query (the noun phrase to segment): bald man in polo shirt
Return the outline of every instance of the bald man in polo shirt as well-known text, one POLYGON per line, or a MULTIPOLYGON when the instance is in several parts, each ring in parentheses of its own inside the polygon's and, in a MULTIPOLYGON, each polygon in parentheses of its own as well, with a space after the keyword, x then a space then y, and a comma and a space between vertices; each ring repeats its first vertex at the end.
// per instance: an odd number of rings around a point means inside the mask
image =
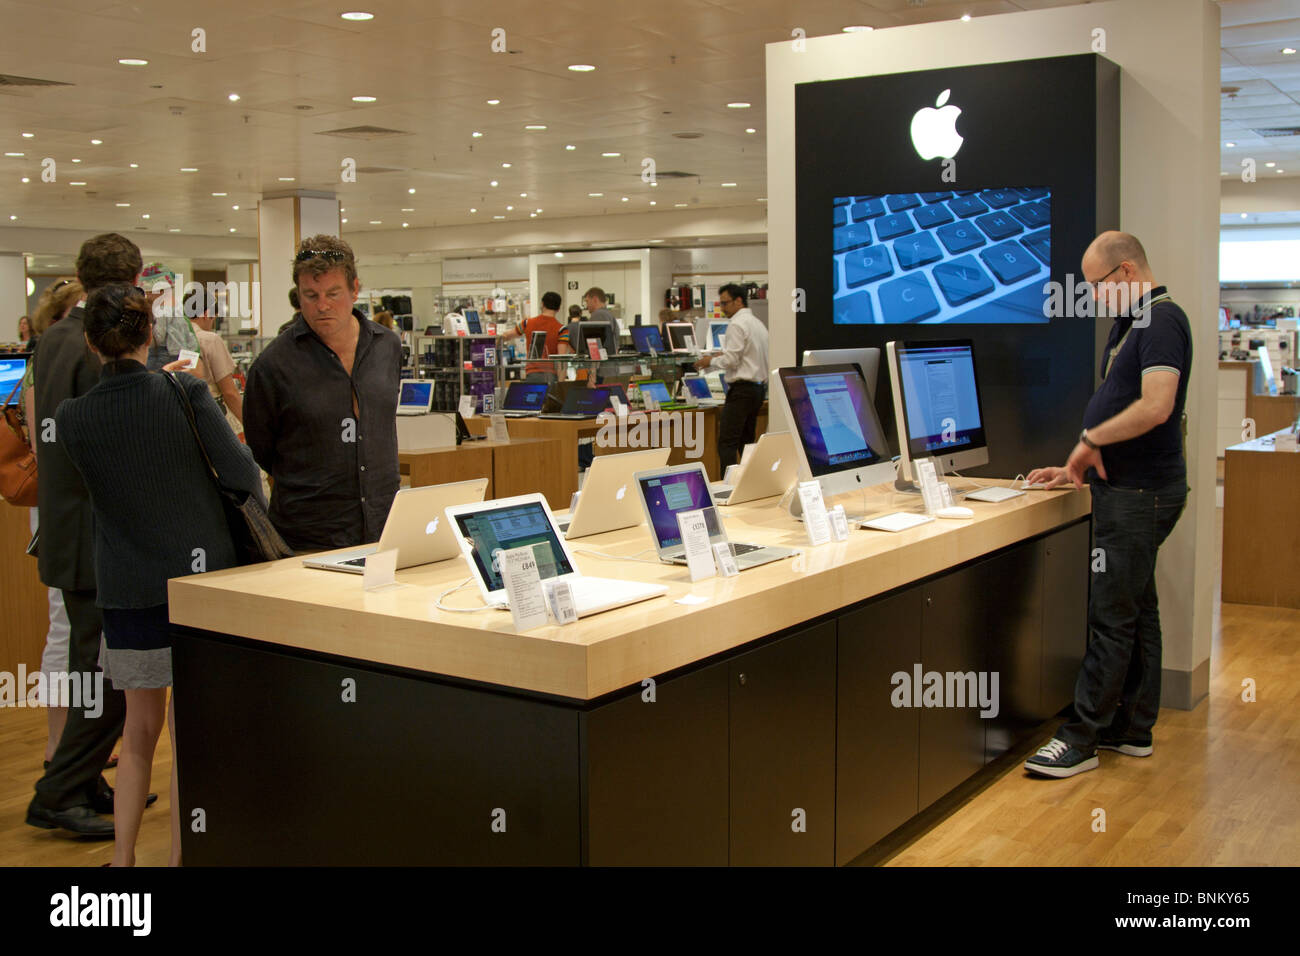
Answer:
POLYGON ((1098 306, 1115 318, 1101 364, 1102 381, 1082 416, 1084 428, 1064 467, 1036 468, 1027 479, 1053 488, 1070 481, 1078 489, 1088 482, 1092 499, 1094 549, 1100 549, 1105 565, 1094 561, 1089 604, 1090 642, 1076 683, 1074 715, 1025 765, 1027 771, 1059 779, 1098 767, 1098 748, 1136 757, 1149 756, 1160 700, 1162 645, 1155 580, 1156 553, 1184 510, 1187 494, 1182 422, 1192 358, 1191 330, 1185 313, 1156 282, 1141 243, 1131 234, 1111 231, 1100 234, 1087 249, 1080 268, 1098 306))

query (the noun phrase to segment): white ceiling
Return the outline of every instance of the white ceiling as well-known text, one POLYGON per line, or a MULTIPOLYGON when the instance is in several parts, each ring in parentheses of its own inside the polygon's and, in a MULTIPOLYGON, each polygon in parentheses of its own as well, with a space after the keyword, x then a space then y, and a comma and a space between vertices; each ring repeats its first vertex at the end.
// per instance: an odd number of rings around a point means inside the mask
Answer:
MULTIPOLYGON (((0 226, 218 235, 256 236, 255 204, 262 194, 291 188, 331 191, 344 200, 347 233, 437 228, 526 219, 539 208, 538 220, 615 214, 753 207, 765 196, 764 46, 802 28, 810 36, 833 34, 854 23, 879 28, 971 14, 977 16, 1070 4, 1076 0, 810 0, 796 7, 785 0, 665 0, 644 4, 557 0, 544 3, 375 0, 151 3, 108 0, 0 0, 2 72, 70 84, 62 87, 0 87, 0 144, 23 157, 0 157, 0 226), (404 134, 373 141, 321 136, 322 131, 361 125, 395 128, 404 134), (641 179, 642 157, 653 157, 661 178, 655 188, 641 179), (370 22, 351 23, 338 16, 351 6, 376 14, 370 22), (40 161, 55 158, 58 182, 42 183, 40 161), (357 183, 339 181, 344 158, 358 163, 357 183), (191 30, 206 30, 206 53, 192 52, 191 30), (504 29, 507 53, 491 52, 495 28, 504 29), (144 57, 147 67, 121 66, 118 57, 144 57), (696 174, 685 181, 661 177, 672 169, 696 174), (571 73, 570 63, 594 64, 594 73, 571 73), (350 101, 361 94, 378 97, 368 106, 350 101)), ((1280 53, 1287 44, 1300 49, 1300 0, 1222 0, 1222 82, 1240 89, 1223 103, 1224 171, 1235 176, 1240 155, 1256 159, 1260 177, 1300 175, 1300 137, 1268 138, 1252 131, 1265 126, 1300 126, 1300 57, 1280 53)))

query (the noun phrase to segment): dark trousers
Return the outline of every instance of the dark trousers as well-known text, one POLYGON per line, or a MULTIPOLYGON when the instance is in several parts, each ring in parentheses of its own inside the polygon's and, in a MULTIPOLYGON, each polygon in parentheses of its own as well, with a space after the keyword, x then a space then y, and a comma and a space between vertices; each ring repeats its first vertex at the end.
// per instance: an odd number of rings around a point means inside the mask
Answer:
MULTIPOLYGON (((123 692, 112 689, 109 681, 104 679, 102 693, 102 711, 97 718, 86 717, 84 708, 69 708, 68 719, 49 768, 35 786, 37 802, 50 809, 60 810, 89 803, 96 791, 102 772, 123 729, 126 705, 123 692)), ((96 592, 63 590, 62 593, 70 624, 68 673, 94 674, 98 669, 102 615, 95 603, 96 592)))
POLYGON ((1161 682, 1162 644, 1155 579, 1157 551, 1174 527, 1186 504, 1187 488, 1184 480, 1160 488, 1140 489, 1118 488, 1096 479, 1091 486, 1094 537, 1089 612, 1090 640, 1075 688, 1076 719, 1062 726, 1055 736, 1088 753, 1095 748, 1099 733, 1104 730, 1111 736, 1149 740, 1158 715, 1161 682))
POLYGON ((756 440, 757 417, 764 399, 765 388, 761 383, 743 382, 733 382, 729 387, 725 403, 722 409, 718 437, 718 447, 719 465, 722 472, 731 465, 738 463, 744 446, 756 440))

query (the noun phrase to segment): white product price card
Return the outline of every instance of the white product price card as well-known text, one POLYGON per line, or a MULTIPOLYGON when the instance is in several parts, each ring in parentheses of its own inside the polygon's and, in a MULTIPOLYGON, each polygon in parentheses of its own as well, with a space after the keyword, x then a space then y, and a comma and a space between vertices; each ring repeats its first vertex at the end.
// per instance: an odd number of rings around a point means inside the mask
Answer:
POLYGON ((566 625, 577 621, 576 603, 573 597, 571 586, 567 581, 552 579, 543 583, 551 613, 557 624, 566 625))
POLYGON ((485 415, 491 415, 495 408, 495 396, 491 394, 484 394, 482 397, 482 410, 485 415))
POLYGON ((464 394, 460 397, 459 404, 459 412, 463 418, 468 419, 473 418, 475 414, 475 404, 473 395, 469 394, 464 394))
POLYGON ((577 379, 577 370, 573 365, 569 365, 566 369, 566 380, 573 381, 577 379))
POLYGON ((678 513, 677 518, 691 580, 695 581, 716 576, 716 570, 706 518, 702 509, 678 513))
POLYGON ((599 359, 603 361, 608 360, 609 356, 607 350, 604 346, 598 346, 598 353, 599 359))
POLYGON ((924 459, 916 462, 914 467, 920 487, 926 514, 932 514, 943 508, 941 496, 938 487, 938 480, 934 462, 930 459, 924 459))
POLYGON ((940 496, 940 501, 943 508, 948 508, 954 506, 954 501, 951 486, 946 482, 938 482, 938 489, 940 496))
POLYGON ((650 412, 659 410, 659 402, 653 395, 642 389, 641 394, 644 411, 650 412))
POLYGON ((488 438, 492 441, 505 443, 510 441, 508 432, 506 416, 501 413, 495 413, 491 415, 488 430, 488 438))
POLYGON ((179 350, 179 361, 184 362, 187 369, 193 369, 200 357, 200 353, 196 351, 185 349, 179 350))
POLYGON ((490 347, 484 349, 483 356, 483 364, 485 368, 490 367, 494 367, 496 364, 496 349, 490 347))
POLYGON ((717 567, 722 576, 727 577, 736 576, 739 571, 730 544, 726 542, 720 542, 712 546, 717 567))
POLYGON ((395 585, 395 574, 398 555, 398 549, 391 549, 366 556, 363 574, 363 590, 372 591, 387 588, 395 585))
POLYGON ((696 351, 696 347, 695 340, 693 335, 686 335, 684 338, 684 345, 687 351, 692 353, 696 351))
POLYGON ((628 408, 617 395, 611 393, 610 398, 610 402, 618 418, 626 418, 628 414, 628 408))
POLYGON ((849 531, 846 513, 842 505, 837 505, 829 511, 832 535, 835 541, 845 541, 848 537, 849 531))
POLYGON ((546 602, 543 592, 536 556, 532 547, 525 546, 500 552, 498 558, 507 593, 507 597, 516 631, 522 632, 547 623, 546 602))
POLYGON ((828 543, 832 534, 819 480, 814 480, 798 483, 798 492, 810 545, 816 546, 828 543))

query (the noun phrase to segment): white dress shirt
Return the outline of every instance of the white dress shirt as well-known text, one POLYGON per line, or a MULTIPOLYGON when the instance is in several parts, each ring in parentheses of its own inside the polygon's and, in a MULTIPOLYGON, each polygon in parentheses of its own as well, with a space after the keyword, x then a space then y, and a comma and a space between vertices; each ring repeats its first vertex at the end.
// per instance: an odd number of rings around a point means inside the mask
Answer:
POLYGON ((757 317, 745 306, 730 318, 723 344, 723 352, 712 359, 709 367, 724 372, 729 383, 747 381, 766 383, 768 376, 768 331, 757 317))

